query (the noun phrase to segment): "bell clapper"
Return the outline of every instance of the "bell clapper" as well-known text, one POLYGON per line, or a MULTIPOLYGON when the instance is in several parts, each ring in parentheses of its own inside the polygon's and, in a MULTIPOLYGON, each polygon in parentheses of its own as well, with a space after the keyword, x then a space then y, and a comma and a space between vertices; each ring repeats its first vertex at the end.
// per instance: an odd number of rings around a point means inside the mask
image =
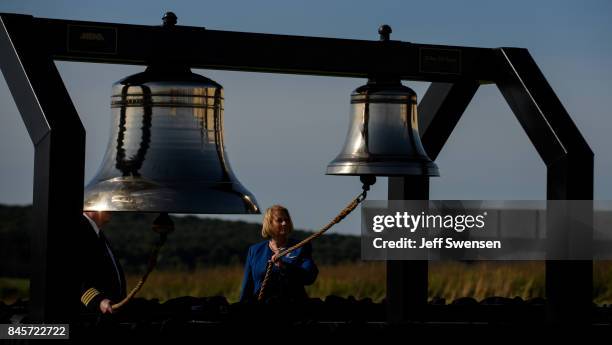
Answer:
POLYGON ((160 235, 160 242, 165 242, 167 235, 173 232, 175 228, 174 227, 174 223, 167 213, 160 213, 158 217, 154 221, 151 229, 160 235))
POLYGON ((369 191, 370 187, 374 184, 376 183, 376 176, 374 175, 361 175, 360 177, 360 181, 361 181, 363 185, 362 188, 364 191, 369 191))

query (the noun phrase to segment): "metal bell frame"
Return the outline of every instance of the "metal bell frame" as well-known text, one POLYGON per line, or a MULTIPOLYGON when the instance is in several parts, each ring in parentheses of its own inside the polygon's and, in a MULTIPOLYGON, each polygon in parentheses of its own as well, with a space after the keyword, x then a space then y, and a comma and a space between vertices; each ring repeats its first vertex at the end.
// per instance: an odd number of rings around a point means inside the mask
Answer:
MULTIPOLYGON (((69 320, 75 309, 65 307, 75 297, 67 287, 74 283, 69 272, 70 228, 76 228, 82 213, 85 151, 85 131, 53 60, 144 65, 161 56, 195 68, 365 78, 381 74, 394 75, 403 80, 432 82, 418 106, 420 136, 428 156, 434 161, 480 85, 496 84, 547 167, 547 198, 554 200, 593 200, 594 159, 592 151, 528 51, 521 48, 487 48, 421 44, 389 40, 385 42, 221 31, 196 27, 178 26, 170 28, 151 26, 36 18, 32 16, 2 13, 0 17, 0 66, 35 148, 34 195, 34 232, 32 236, 32 267, 30 320, 52 322, 69 320)), ((546 261, 547 322, 582 324, 590 320, 592 301, 592 260, 579 261, 546 261)), ((387 305, 389 323, 423 319, 427 305, 428 262, 389 261, 387 265, 387 305)), ((389 199, 429 199, 429 178, 425 176, 389 176, 389 199)))

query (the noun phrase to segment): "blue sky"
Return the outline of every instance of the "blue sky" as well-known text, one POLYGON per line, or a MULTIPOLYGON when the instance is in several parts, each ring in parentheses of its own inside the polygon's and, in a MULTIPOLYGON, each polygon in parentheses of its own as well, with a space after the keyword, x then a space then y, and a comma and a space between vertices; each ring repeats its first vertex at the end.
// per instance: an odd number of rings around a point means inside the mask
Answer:
MULTIPOLYGON (((385 23, 393 27, 392 39, 422 43, 491 47, 512 46, 528 49, 595 153, 595 199, 612 199, 612 155, 609 150, 612 145, 612 115, 609 107, 612 91, 612 1, 515 1, 511 2, 481 1, 383 1, 375 3, 370 1, 231 1, 217 2, 195 1, 48 1, 2 0, 0 12, 25 13, 40 17, 152 25, 159 25, 164 12, 172 9, 178 16, 180 25, 203 26, 211 29, 297 35, 376 40, 378 25, 385 23)), ((324 175, 326 166, 339 152, 347 129, 350 92, 366 80, 221 71, 194 70, 222 84, 225 89, 226 105, 225 112, 226 146, 231 164, 240 181, 254 193, 263 209, 277 202, 289 207, 297 228, 319 229, 360 190, 358 178, 324 175)), ((437 160, 442 176, 431 180, 431 199, 545 199, 545 167, 495 86, 482 86, 437 160)), ((59 69, 87 131, 86 181, 93 176, 102 158, 108 138, 110 118, 110 88, 113 82, 143 69, 139 66, 129 66, 57 62, 59 69)), ((32 199, 33 148, 4 79, 0 80, 0 204, 30 204, 32 199)), ((333 230, 346 233, 359 233, 360 218, 358 211, 333 230)), ((386 199, 386 179, 382 178, 373 188, 371 199, 386 199)), ((428 83, 405 82, 422 97, 428 83)), ((249 221, 261 221, 261 216, 231 216, 249 221)))

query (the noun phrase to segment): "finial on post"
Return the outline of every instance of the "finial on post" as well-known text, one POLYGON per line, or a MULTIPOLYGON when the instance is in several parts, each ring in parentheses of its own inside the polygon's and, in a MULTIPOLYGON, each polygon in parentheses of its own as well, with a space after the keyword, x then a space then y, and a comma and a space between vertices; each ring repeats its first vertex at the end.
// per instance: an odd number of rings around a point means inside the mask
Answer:
POLYGON ((392 29, 389 25, 385 24, 384 24, 379 27, 378 32, 380 36, 380 41, 389 41, 390 39, 390 34, 392 33, 392 29))
POLYGON ((174 13, 169 11, 170 12, 166 12, 162 18, 164 27, 172 27, 176 25, 177 21, 177 17, 174 13))

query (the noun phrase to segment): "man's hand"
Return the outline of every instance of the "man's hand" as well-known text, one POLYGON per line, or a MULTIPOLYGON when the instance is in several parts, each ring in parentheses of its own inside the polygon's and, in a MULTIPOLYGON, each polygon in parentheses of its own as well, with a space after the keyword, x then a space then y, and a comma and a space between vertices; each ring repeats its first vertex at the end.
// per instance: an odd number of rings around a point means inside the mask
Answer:
POLYGON ((111 300, 107 299, 103 299, 100 303, 99 307, 102 314, 111 314, 113 313, 112 304, 111 300))

